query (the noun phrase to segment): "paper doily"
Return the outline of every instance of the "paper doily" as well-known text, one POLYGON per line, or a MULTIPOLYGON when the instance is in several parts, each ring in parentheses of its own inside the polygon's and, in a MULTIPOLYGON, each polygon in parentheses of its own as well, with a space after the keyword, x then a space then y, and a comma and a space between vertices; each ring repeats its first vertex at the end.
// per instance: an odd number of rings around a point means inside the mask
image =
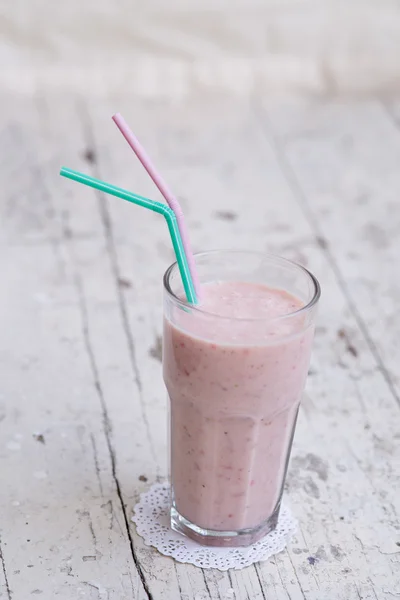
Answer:
POLYGON ((242 569, 256 562, 266 560, 272 556, 284 550, 288 542, 297 529, 297 523, 288 506, 282 505, 277 526, 275 530, 253 545, 245 548, 219 548, 202 546, 171 529, 169 513, 170 507, 170 488, 169 483, 156 483, 147 492, 142 494, 140 500, 134 509, 132 520, 136 525, 139 535, 143 538, 146 545, 153 546, 161 553, 172 557, 179 562, 188 563, 204 568, 216 568, 222 571, 230 569, 242 569))

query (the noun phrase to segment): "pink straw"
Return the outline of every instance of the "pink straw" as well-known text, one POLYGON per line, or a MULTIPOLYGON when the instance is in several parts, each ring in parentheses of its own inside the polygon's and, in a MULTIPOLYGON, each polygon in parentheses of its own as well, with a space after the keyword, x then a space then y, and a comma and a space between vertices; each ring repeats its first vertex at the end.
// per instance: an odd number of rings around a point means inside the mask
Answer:
POLYGON ((200 299, 200 284, 195 263, 193 254, 191 250, 188 233, 184 218, 183 212, 178 201, 160 174, 156 169, 149 156, 124 119, 121 114, 117 113, 112 118, 115 123, 138 158, 165 199, 169 206, 175 213, 185 252, 189 268, 197 297, 200 299))

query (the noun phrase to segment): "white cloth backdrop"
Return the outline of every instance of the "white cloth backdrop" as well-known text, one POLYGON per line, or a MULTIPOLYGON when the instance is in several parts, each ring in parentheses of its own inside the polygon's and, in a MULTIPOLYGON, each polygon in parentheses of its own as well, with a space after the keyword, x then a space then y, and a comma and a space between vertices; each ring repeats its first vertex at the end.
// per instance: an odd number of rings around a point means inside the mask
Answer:
POLYGON ((203 88, 227 88, 239 94, 247 94, 254 91, 319 93, 395 91, 400 85, 400 3, 396 0, 185 0, 73 0, 59 2, 49 0, 0 0, 0 87, 29 94, 38 86, 72 91, 76 88, 101 94, 113 88, 145 95, 183 95, 196 93, 203 88))

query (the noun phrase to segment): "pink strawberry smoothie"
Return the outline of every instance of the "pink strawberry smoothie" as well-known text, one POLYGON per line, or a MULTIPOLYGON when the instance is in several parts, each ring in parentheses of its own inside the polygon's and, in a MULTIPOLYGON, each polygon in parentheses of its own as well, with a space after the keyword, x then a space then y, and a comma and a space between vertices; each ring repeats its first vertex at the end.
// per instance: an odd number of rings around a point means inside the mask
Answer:
POLYGON ((314 327, 305 328, 302 312, 296 314, 303 306, 303 302, 285 291, 254 283, 228 282, 204 284, 201 311, 178 311, 173 324, 166 317, 164 325, 164 377, 171 403, 171 475, 176 508, 182 516, 203 529, 231 531, 257 527, 271 517, 279 506, 297 414, 308 370, 314 327))

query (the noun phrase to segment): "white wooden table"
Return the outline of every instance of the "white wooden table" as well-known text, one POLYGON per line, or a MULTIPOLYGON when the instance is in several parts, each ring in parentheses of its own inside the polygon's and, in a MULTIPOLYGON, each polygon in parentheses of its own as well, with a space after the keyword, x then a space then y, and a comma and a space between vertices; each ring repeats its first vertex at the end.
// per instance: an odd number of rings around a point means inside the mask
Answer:
POLYGON ((400 102, 297 101, 240 103, 228 98, 204 98, 184 106, 117 98, 101 101, 52 96, 21 99, 0 96, 1 249, 0 254, 0 598, 10 600, 59 599, 222 600, 392 600, 400 597, 399 443, 400 279, 400 102), (166 403, 160 367, 160 343, 162 304, 161 275, 173 258, 167 230, 161 218, 58 177, 61 164, 84 171, 143 194, 160 198, 109 117, 119 109, 133 126, 174 189, 181 195, 195 249, 250 248, 279 253, 304 263, 319 277, 323 292, 308 391, 299 422, 286 490, 301 528, 286 551, 273 559, 242 571, 222 573, 179 564, 144 545, 130 519, 139 494, 167 474, 166 403))

